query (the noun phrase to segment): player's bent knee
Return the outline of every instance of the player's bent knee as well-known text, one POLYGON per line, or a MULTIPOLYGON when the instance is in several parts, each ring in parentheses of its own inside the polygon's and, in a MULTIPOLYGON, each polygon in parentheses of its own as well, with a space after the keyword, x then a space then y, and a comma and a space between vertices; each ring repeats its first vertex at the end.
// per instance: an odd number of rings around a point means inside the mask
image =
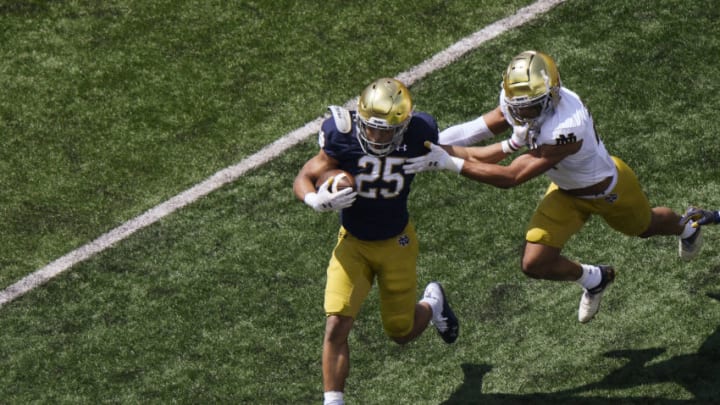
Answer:
POLYGON ((404 344, 410 341, 408 337, 413 328, 413 319, 414 313, 409 315, 398 315, 389 317, 383 321, 383 326, 386 334, 394 341, 399 344, 404 344))
POLYGON ((397 337, 391 337, 391 338, 393 341, 401 346, 411 342, 413 339, 408 335, 409 336, 397 337))
POLYGON ((353 319, 349 317, 339 316, 331 316, 333 315, 327 317, 324 338, 325 341, 333 343, 341 343, 347 341, 353 323, 353 319))
POLYGON ((524 275, 530 278, 537 279, 541 279, 546 273, 546 266, 542 262, 530 259, 523 258, 521 269, 524 275))

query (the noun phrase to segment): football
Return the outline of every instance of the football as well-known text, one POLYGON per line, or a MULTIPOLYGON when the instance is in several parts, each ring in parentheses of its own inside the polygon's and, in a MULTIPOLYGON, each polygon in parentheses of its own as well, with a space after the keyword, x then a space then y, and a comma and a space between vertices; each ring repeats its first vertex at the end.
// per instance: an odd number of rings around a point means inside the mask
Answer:
POLYGON ((349 173, 343 170, 339 169, 334 169, 326 172, 321 175, 317 180, 315 185, 317 190, 329 177, 334 177, 333 181, 329 189, 330 192, 334 193, 340 191, 344 189, 349 188, 355 189, 355 181, 353 176, 349 173))

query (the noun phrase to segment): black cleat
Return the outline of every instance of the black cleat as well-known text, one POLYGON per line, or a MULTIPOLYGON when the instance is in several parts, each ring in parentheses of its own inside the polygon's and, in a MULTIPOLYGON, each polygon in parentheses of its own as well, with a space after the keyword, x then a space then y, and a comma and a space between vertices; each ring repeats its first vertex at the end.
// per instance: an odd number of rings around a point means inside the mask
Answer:
POLYGON ((442 286, 437 282, 430 282, 425 289, 424 297, 436 299, 442 301, 442 312, 439 314, 433 314, 432 321, 431 321, 444 341, 449 344, 450 344, 456 341, 459 335, 459 322, 448 302, 442 286))

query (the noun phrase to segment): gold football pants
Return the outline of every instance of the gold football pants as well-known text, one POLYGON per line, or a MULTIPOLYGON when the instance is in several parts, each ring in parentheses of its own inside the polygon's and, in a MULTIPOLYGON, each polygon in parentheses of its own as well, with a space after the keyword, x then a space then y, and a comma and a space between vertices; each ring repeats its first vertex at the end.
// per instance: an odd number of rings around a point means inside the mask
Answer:
POLYGON ((341 227, 335 247, 327 269, 327 280, 324 307, 327 315, 340 315, 356 317, 376 278, 378 284, 382 321, 385 332, 392 337, 402 337, 411 332, 413 326, 417 285, 416 264, 419 250, 416 233, 413 224, 409 223, 401 234, 389 239, 377 241, 366 241, 358 239, 341 227))
POLYGON ((650 224, 651 218, 651 208, 647 199, 633 170, 618 158, 613 157, 617 170, 618 180, 615 187, 604 197, 592 199, 585 199, 573 196, 559 189, 555 183, 551 183, 544 197, 539 204, 528 225, 526 236, 528 242, 538 243, 558 248, 562 248, 572 235, 578 232, 592 214, 600 215, 610 227, 622 233, 631 236, 637 236, 646 231, 650 224))

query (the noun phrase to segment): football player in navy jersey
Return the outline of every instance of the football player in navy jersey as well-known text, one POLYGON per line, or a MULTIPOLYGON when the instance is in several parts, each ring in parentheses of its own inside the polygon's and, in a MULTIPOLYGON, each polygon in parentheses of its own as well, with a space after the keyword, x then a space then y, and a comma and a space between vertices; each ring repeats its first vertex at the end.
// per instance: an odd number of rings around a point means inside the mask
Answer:
POLYGON ((560 253, 566 242, 594 215, 602 217, 613 229, 630 236, 648 237, 656 235, 679 235, 679 256, 686 261, 695 258, 702 244, 701 225, 712 221, 712 212, 695 209, 682 217, 667 207, 652 207, 643 191, 633 170, 620 159, 609 154, 595 129, 592 117, 578 95, 562 85, 556 64, 550 56, 537 51, 525 51, 514 57, 504 73, 498 108, 474 120, 448 128, 439 135, 439 143, 452 146, 427 145, 431 150, 427 155, 410 159, 404 168, 407 172, 447 169, 479 181, 502 188, 514 187, 545 173, 552 181, 530 220, 527 227, 525 247, 521 263, 522 270, 528 277, 560 281, 576 281, 583 289, 578 312, 578 321, 589 322, 598 312, 602 294, 615 277, 615 269, 608 265, 584 264, 567 258, 560 253), (510 129, 514 130, 508 140, 486 146, 463 147, 510 129), (505 166, 496 163, 524 147, 530 150, 505 166))
POLYGON ((434 117, 422 112, 415 112, 409 91, 400 81, 390 78, 381 78, 368 85, 360 95, 356 112, 335 106, 330 108, 332 116, 323 122, 319 135, 320 151, 303 165, 294 182, 293 189, 296 197, 317 211, 338 211, 341 225, 337 242, 328 264, 324 303, 326 322, 323 344, 322 365, 325 404, 342 404, 345 381, 349 373, 349 355, 348 336, 362 303, 377 279, 383 327, 387 335, 398 344, 405 344, 419 336, 431 321, 445 342, 452 343, 458 338, 459 324, 439 283, 433 281, 427 285, 422 299, 416 303, 418 242, 414 227, 409 218, 407 202, 414 175, 406 173, 402 167, 406 160, 426 153, 425 142, 438 142, 438 127, 434 117), (355 178, 355 186, 332 193, 330 185, 334 178, 329 178, 316 190, 316 181, 323 173, 338 168, 349 172, 355 178))

